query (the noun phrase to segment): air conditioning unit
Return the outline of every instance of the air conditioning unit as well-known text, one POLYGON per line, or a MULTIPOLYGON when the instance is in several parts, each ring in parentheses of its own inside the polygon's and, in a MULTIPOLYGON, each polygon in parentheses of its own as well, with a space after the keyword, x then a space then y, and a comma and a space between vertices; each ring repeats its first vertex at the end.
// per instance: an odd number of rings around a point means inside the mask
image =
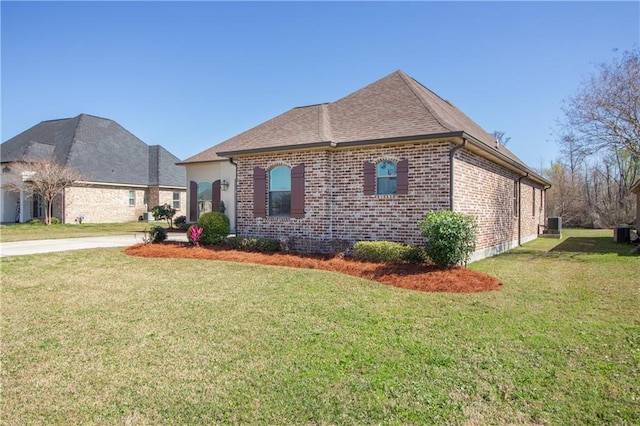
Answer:
POLYGON ((562 218, 560 217, 549 217, 547 220, 547 230, 551 233, 561 233, 562 229, 562 218))
POLYGON ((618 227, 614 228, 614 242, 617 243, 630 243, 631 241, 631 228, 629 227, 618 227))
POLYGON ((143 215, 143 220, 147 222, 153 220, 153 216, 152 212, 144 212, 143 215))

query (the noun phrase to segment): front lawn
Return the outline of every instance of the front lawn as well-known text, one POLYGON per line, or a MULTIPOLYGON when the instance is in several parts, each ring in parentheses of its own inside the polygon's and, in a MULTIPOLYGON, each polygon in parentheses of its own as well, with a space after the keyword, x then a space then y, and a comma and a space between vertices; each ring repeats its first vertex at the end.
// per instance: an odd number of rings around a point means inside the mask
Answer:
POLYGON ((117 248, 4 258, 0 275, 2 282, 2 395, 0 409, 3 424, 19 424, 439 424, 640 424, 640 329, 639 258, 628 256, 631 246, 611 243, 611 231, 566 231, 563 240, 539 240, 495 258, 470 265, 502 280, 502 290, 471 294, 426 293, 395 288, 333 272, 189 259, 157 259, 130 257, 117 248))
POLYGON ((165 227, 167 226, 165 221, 141 222, 108 223, 92 224, 88 223, 78 224, 59 224, 46 226, 42 224, 10 224, 0 225, 0 242, 8 242, 32 240, 86 237, 116 235, 123 235, 137 233, 141 233, 157 225, 165 227))

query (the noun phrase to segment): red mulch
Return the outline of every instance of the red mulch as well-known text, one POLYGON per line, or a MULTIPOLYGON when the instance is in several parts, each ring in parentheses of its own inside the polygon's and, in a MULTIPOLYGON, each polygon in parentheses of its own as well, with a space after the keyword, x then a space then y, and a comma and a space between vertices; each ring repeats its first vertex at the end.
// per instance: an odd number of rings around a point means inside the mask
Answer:
POLYGON ((139 244, 125 249, 125 253, 135 256, 163 258, 185 258, 230 261, 333 271, 359 277, 402 288, 430 292, 470 293, 488 291, 500 289, 502 285, 497 279, 481 272, 459 267, 446 270, 441 270, 431 265, 403 265, 362 262, 342 257, 327 257, 282 253, 269 254, 237 251, 219 247, 194 247, 185 243, 166 242, 158 244, 139 244))

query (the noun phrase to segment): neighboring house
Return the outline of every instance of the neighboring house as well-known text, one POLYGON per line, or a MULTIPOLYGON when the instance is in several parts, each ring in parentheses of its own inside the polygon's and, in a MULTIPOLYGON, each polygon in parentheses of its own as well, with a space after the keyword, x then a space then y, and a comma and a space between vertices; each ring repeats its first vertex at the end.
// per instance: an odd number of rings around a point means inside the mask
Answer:
MULTIPOLYGON (((184 213, 186 202, 186 190, 184 185, 186 173, 183 167, 175 165, 180 160, 159 145, 149 146, 114 121, 85 114, 73 118, 45 121, 40 123, 0 145, 0 157, 3 173, 9 173, 15 162, 32 161, 55 161, 76 170, 82 177, 78 184, 66 189, 61 197, 55 200, 53 215, 65 223, 73 223, 81 218, 86 223, 102 223, 132 221, 137 220, 156 205, 168 203, 178 210, 176 217, 184 213)), ((19 194, 2 190, 0 207, 2 222, 23 222, 44 216, 43 203, 37 197, 29 198, 25 192, 19 194)))
MULTIPOLYGON (((339 249, 360 240, 387 240, 417 245, 424 242, 417 224, 427 211, 449 209, 474 216, 479 226, 475 259, 493 255, 535 238, 544 222, 545 191, 551 184, 531 169, 458 109, 401 71, 397 71, 335 102, 295 108, 184 161, 192 188, 197 188, 199 182, 228 181, 235 190, 228 193, 227 200, 234 200, 236 209, 231 216, 237 235, 286 238, 293 250, 327 252, 339 249)), ((196 218, 192 191, 188 195, 190 220, 196 218)))

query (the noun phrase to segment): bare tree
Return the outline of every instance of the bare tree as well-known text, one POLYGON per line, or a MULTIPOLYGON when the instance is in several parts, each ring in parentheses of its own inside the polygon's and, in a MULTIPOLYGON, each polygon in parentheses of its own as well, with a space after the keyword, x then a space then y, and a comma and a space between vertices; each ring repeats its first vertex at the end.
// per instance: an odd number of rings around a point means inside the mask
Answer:
POLYGON ((593 226, 589 216, 585 191, 586 182, 582 178, 582 172, 578 168, 572 169, 564 162, 556 161, 550 164, 550 167, 543 170, 543 174, 554 183, 547 191, 547 216, 561 216, 563 219, 563 225, 570 227, 576 227, 593 226))
POLYGON ((493 137, 495 141, 501 145, 506 146, 509 142, 511 139, 511 137, 505 137, 506 132, 497 130, 495 130, 492 134, 493 137))
POLYGON ((620 58, 616 58, 611 64, 603 63, 599 65, 598 72, 582 83, 576 94, 565 101, 564 112, 567 126, 576 133, 575 141, 579 144, 579 148, 586 154, 591 154, 604 149, 625 150, 636 157, 640 157, 640 123, 639 119, 640 103, 640 49, 623 52, 620 58))
POLYGON ((7 190, 17 192, 23 191, 31 196, 40 196, 44 202, 45 206, 45 224, 51 224, 54 200, 67 188, 75 184, 81 179, 81 175, 76 170, 52 160, 46 161, 13 163, 10 168, 11 170, 3 179, 2 187, 7 190))

